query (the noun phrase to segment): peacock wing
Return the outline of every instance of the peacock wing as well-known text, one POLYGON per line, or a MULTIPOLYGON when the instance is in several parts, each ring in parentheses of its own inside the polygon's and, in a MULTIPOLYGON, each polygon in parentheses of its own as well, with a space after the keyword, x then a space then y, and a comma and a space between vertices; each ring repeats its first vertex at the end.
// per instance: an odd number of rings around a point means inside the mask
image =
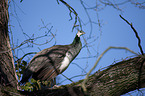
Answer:
POLYGON ((61 63, 63 60, 65 56, 67 51, 68 51, 69 47, 70 46, 65 45, 67 46, 61 45, 57 45, 55 46, 54 46, 50 48, 45 49, 36 54, 33 58, 28 66, 29 70, 31 70, 33 72, 32 77, 37 80, 37 79, 40 80, 49 80, 56 77, 60 72, 58 69, 60 67, 61 63))

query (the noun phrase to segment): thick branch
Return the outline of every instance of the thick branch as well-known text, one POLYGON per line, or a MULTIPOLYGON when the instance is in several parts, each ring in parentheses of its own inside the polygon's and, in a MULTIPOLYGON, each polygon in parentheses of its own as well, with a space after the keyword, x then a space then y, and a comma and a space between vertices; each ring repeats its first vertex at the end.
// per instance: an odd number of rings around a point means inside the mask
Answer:
MULTIPOLYGON (((106 69, 102 71, 99 71, 90 76, 87 83, 86 82, 87 93, 84 93, 81 88, 81 86, 80 86, 83 80, 78 81, 80 82, 73 83, 69 85, 62 86, 58 88, 50 88, 37 91, 33 92, 26 92, 22 91, 17 93, 18 94, 24 95, 28 95, 35 96, 36 94, 39 96, 77 96, 84 96, 84 94, 87 94, 89 96, 119 96, 126 93, 137 89, 138 87, 138 77, 141 64, 143 61, 142 73, 140 78, 141 84, 140 88, 145 88, 145 57, 141 55, 141 56, 136 57, 128 60, 124 60, 120 62, 110 66, 106 69)), ((8 89, 9 90, 7 94, 16 94, 8 89)), ((6 88, 3 88, 2 91, 7 91, 6 88)))
MULTIPOLYGON (((142 81, 140 82, 142 86, 139 87, 141 88, 145 87, 145 59, 143 56, 139 56, 128 60, 124 60, 121 62, 117 63, 114 65, 112 65, 105 70, 96 72, 96 73, 89 77, 89 79, 87 83, 86 82, 87 94, 93 96, 91 95, 100 96, 118 96, 122 94, 124 94, 130 91, 134 90, 138 88, 138 78, 140 66, 143 61, 144 63, 144 64, 142 68, 142 72, 140 80, 142 81)), ((83 94, 81 89, 82 88, 77 85, 81 84, 82 80, 78 82, 74 84, 73 84, 63 87, 62 87, 58 90, 59 89, 54 90, 50 92, 50 90, 47 89, 47 92, 45 89, 46 94, 44 95, 50 96, 50 93, 52 92, 53 95, 57 96, 56 94, 64 95, 69 96, 71 93, 72 91, 74 94, 78 94, 75 96, 79 96, 83 94), (62 93, 62 94, 59 93, 61 89, 62 93)), ((39 91, 38 94, 44 94, 44 90, 43 92, 39 91)))
POLYGON ((96 95, 98 96, 119 96, 126 93, 134 90, 138 88, 138 79, 140 67, 143 62, 142 73, 140 77, 140 81, 141 85, 140 88, 144 88, 145 86, 145 58, 141 56, 139 56, 128 60, 124 60, 121 62, 114 64, 116 65, 111 65, 110 67, 105 70, 98 72, 97 72, 89 78, 88 83, 87 81, 87 86, 88 92, 92 95, 98 94, 96 95))

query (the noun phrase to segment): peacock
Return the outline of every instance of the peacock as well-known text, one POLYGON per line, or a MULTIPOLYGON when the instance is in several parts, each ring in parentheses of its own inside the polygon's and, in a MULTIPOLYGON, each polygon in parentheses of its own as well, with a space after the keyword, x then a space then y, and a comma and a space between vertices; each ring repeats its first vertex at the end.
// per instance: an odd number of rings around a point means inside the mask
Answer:
POLYGON ((49 48, 47 48, 39 52, 35 55, 34 56, 29 63, 24 71, 21 82, 22 84, 28 82, 28 81, 31 77, 35 79, 35 80, 46 81, 46 80, 48 81, 55 78, 58 75, 65 71, 73 60, 74 60, 81 50, 82 48, 82 44, 80 38, 81 34, 82 35, 86 33, 82 31, 78 31, 72 43, 68 45, 56 45, 49 48))

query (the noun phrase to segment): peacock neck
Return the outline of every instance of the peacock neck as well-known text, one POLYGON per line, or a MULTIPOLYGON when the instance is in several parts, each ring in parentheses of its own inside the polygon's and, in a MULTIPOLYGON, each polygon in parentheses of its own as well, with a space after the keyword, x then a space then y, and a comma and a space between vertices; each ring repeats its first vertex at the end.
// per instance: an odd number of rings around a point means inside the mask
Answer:
POLYGON ((73 40, 72 45, 75 45, 73 46, 80 44, 81 43, 80 39, 81 38, 76 35, 75 39, 73 40))
POLYGON ((82 46, 82 44, 80 40, 80 37, 78 37, 77 34, 72 44, 71 45, 72 48, 70 49, 73 50, 74 54, 76 54, 81 50, 82 46))

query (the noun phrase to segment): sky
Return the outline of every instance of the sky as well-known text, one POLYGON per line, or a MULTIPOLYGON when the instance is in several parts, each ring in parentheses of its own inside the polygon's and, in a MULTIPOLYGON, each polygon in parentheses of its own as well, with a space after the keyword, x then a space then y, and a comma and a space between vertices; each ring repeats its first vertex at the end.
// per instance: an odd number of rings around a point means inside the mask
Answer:
MULTIPOLYGON (((111 6, 105 6, 95 0, 91 0, 91 3, 86 0, 84 2, 85 6, 91 8, 97 4, 100 10, 96 10, 88 9, 87 11, 90 17, 87 14, 80 2, 80 0, 66 0, 66 2, 72 6, 76 11, 79 17, 82 22, 82 26, 83 30, 86 34, 81 37, 81 39, 83 46, 87 45, 89 47, 84 47, 79 54, 63 74, 69 78, 79 75, 83 75, 87 72, 92 68, 96 61, 98 56, 110 46, 121 47, 126 47, 135 52, 140 53, 138 46, 138 41, 133 31, 128 24, 121 19, 118 15, 121 15, 131 23, 132 23, 135 29, 136 29, 141 40, 141 45, 144 51, 145 45, 145 18, 144 20, 145 14, 145 9, 140 9, 136 7, 133 4, 127 3, 118 7, 123 11, 119 11, 111 6), (92 26, 89 22, 89 17, 92 20, 92 26)), ((13 39, 14 44, 12 47, 14 48, 21 44, 21 43, 27 39, 42 36, 47 33, 48 36, 32 41, 37 44, 28 43, 23 45, 15 51, 15 55, 20 59, 25 54, 31 52, 38 52, 43 49, 48 48, 54 45, 66 45, 72 43, 72 42, 77 32, 75 28, 72 33, 72 30, 75 19, 74 20, 74 15, 72 12, 72 20, 70 20, 69 10, 65 5, 60 2, 59 1, 59 5, 56 0, 42 0, 44 1, 36 0, 30 0, 32 1, 24 0, 21 4, 19 0, 15 1, 11 1, 9 8, 10 18, 10 22, 12 34, 10 32, 10 38, 13 39), (51 40, 52 41, 44 45, 39 45, 51 40), (52 34, 56 37, 54 38, 52 39, 52 34), (43 27, 47 24, 47 28, 43 27), (47 32, 51 29, 51 33, 47 32)), ((125 50, 115 49, 111 49, 106 53, 100 61, 95 69, 92 74, 98 70, 120 61, 127 58, 134 57, 135 55, 125 50)), ((66 78, 59 74, 59 82, 62 82, 61 85, 72 83, 70 81, 64 79, 66 78)), ((75 82, 84 78, 84 76, 80 76, 72 79, 75 82)), ((28 63, 34 55, 30 55, 24 58, 28 63)), ((129 94, 125 94, 124 96, 129 96, 129 94)), ((135 95, 136 93, 130 93, 135 95)))

